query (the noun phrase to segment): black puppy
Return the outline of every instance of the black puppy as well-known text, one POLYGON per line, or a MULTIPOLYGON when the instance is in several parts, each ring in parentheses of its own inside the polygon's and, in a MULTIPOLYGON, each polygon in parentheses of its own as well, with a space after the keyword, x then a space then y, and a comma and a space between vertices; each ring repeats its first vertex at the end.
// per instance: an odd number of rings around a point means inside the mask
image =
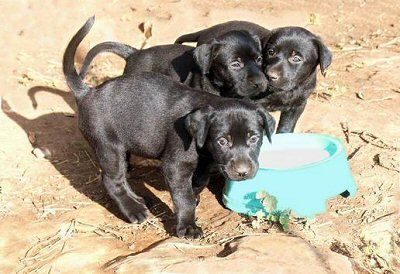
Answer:
POLYGON ((95 22, 92 16, 71 40, 64 54, 63 69, 68 85, 74 93, 78 105, 79 128, 96 153, 102 172, 102 180, 109 194, 118 205, 123 214, 132 222, 141 222, 146 219, 148 212, 143 200, 132 191, 126 180, 126 154, 130 153, 149 158, 157 158, 162 160, 162 170, 170 190, 177 218, 177 236, 195 238, 201 236, 202 231, 195 223, 196 197, 208 183, 210 165, 214 162, 227 178, 234 180, 243 180, 254 176, 258 168, 258 157, 264 129, 269 139, 275 125, 273 118, 261 108, 241 100, 221 97, 192 89, 161 74, 149 72, 142 72, 129 76, 121 76, 104 83, 98 87, 92 88, 86 85, 76 72, 74 65, 74 57, 77 47, 95 22))
POLYGON ((329 50, 319 38, 304 28, 296 27, 286 27, 274 29, 270 31, 254 23, 243 21, 230 21, 193 33, 184 35, 178 38, 175 43, 191 42, 195 42, 199 45, 207 43, 216 37, 233 30, 245 30, 260 37, 263 50, 264 64, 264 71, 269 81, 268 92, 263 96, 256 98, 268 111, 281 111, 277 133, 293 132, 298 119, 304 110, 308 98, 316 86, 316 69, 319 64, 322 73, 325 77, 325 70, 331 63, 332 55, 329 50))
POLYGON ((80 76, 84 78, 91 62, 96 55, 101 52, 112 52, 124 58, 127 63, 124 71, 124 75, 133 75, 140 71, 147 71, 158 72, 171 77, 176 80, 195 88, 226 97, 234 97, 239 98, 256 96, 265 91, 268 83, 266 78, 262 71, 262 62, 261 45, 257 36, 251 36, 247 31, 231 31, 212 41, 196 48, 180 45, 166 45, 153 47, 139 51, 127 45, 115 42, 106 42, 97 45, 88 52, 81 69, 80 76))

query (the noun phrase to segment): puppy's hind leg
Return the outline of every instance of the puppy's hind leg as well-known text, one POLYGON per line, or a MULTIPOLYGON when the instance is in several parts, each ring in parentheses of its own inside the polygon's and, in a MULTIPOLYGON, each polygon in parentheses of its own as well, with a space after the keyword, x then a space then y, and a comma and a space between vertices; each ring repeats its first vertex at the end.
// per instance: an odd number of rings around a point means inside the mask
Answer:
POLYGON ((127 164, 126 159, 126 152, 121 146, 114 144, 109 144, 97 146, 96 152, 102 171, 102 181, 112 199, 116 202, 119 208, 126 218, 132 223, 141 223, 148 217, 149 212, 144 203, 144 199, 133 192, 129 186, 126 179, 127 164))

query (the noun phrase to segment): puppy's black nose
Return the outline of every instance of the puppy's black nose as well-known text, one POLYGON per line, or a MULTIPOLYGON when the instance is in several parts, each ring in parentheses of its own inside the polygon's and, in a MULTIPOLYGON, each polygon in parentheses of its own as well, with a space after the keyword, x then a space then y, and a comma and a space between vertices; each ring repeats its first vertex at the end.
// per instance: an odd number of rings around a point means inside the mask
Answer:
POLYGON ((236 165, 234 169, 235 173, 240 177, 246 177, 251 171, 251 167, 248 165, 244 163, 240 163, 236 165))
POLYGON ((279 78, 279 77, 278 73, 274 72, 268 72, 267 75, 269 79, 269 80, 273 81, 277 81, 279 78))
POLYGON ((250 82, 255 88, 260 89, 265 89, 267 88, 268 82, 266 79, 253 79, 255 80, 251 80, 250 82))

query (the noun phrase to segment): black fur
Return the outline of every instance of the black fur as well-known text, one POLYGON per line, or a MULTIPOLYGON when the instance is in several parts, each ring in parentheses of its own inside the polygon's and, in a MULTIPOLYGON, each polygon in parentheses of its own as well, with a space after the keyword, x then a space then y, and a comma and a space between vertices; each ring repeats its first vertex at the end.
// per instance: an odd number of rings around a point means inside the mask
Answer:
POLYGON ((251 22, 241 21, 230 21, 193 33, 184 35, 178 38, 175 43, 195 42, 199 45, 205 44, 217 37, 233 30, 245 30, 256 35, 260 38, 263 50, 264 64, 264 72, 269 80, 268 91, 265 95, 257 98, 253 98, 263 105, 268 111, 281 111, 281 115, 277 131, 278 133, 293 132, 298 119, 304 110, 308 98, 316 86, 316 74, 317 66, 319 65, 322 73, 325 77, 325 71, 331 63, 332 57, 331 53, 322 40, 304 28, 296 27, 290 27, 278 28, 271 31, 251 22))
POLYGON ((124 72, 125 75, 133 75, 140 71, 147 71, 158 72, 171 77, 194 88, 200 89, 220 96, 239 98, 257 96, 265 91, 268 83, 266 78, 262 71, 262 63, 261 44, 257 36, 251 36, 247 31, 232 31, 196 48, 180 45, 169 45, 157 46, 138 51, 133 48, 129 51, 134 52, 127 57, 125 54, 127 45, 122 44, 115 42, 108 42, 99 44, 90 50, 84 61, 80 75, 83 79, 87 71, 93 58, 99 53, 103 51, 112 51, 125 59, 127 63, 124 72))
POLYGON ((192 89, 163 75, 150 72, 139 72, 129 76, 121 76, 104 83, 98 87, 92 88, 86 85, 76 72, 73 59, 78 45, 89 31, 94 22, 94 17, 89 19, 72 39, 65 52, 63 62, 63 69, 68 85, 75 94, 78 108, 79 128, 95 152, 102 171, 102 180, 109 194, 117 204, 122 213, 132 222, 141 222, 146 219, 148 212, 143 199, 134 193, 129 186, 126 179, 126 153, 162 160, 162 170, 171 193, 177 218, 177 235, 181 237, 196 238, 201 236, 202 232, 195 222, 196 197, 208 183, 210 166, 213 162, 228 179, 241 180, 253 177, 258 169, 258 157, 264 130, 269 138, 274 129, 275 123, 272 117, 262 109, 249 102, 237 99, 225 98, 192 89))
MULTIPOLYGON (((125 59, 129 57, 132 54, 137 51, 136 49, 128 45, 120 43, 108 42, 103 42, 102 44, 101 42, 101 47, 95 47, 86 54, 85 60, 93 60, 96 56, 97 55, 102 52, 109 52, 114 53, 120 56, 125 59)), ((90 67, 90 61, 89 63, 82 66, 80 71, 79 74, 82 79, 84 78, 88 71, 90 67)))

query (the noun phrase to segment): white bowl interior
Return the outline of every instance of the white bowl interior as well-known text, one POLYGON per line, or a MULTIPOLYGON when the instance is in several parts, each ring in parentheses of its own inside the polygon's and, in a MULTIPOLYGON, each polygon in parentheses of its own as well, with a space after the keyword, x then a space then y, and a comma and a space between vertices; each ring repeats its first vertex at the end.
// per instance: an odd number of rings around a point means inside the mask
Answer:
POLYGON ((259 160, 260 168, 273 169, 281 170, 295 168, 320 162, 328 158, 338 151, 338 145, 329 138, 323 135, 313 134, 277 134, 272 137, 272 145, 268 142, 264 142, 260 153, 259 160))

